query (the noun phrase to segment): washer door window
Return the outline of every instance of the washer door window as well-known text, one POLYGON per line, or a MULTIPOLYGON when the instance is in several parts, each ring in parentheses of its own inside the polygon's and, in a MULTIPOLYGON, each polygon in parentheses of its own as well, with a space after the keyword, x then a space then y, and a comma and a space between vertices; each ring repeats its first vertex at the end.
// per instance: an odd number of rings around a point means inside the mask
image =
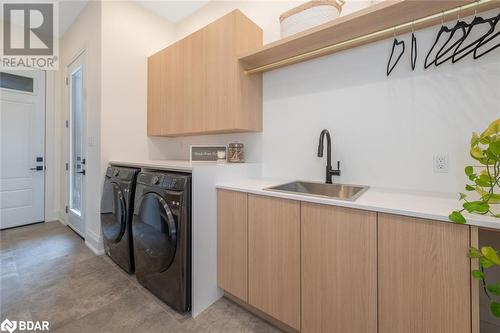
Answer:
POLYGON ((114 243, 120 242, 126 230, 126 204, 124 195, 119 185, 114 182, 105 182, 103 197, 101 204, 101 223, 103 234, 107 241, 114 243))
POLYGON ((147 193, 142 198, 138 212, 134 219, 133 225, 134 245, 136 261, 136 271, 145 272, 163 272, 169 268, 175 256, 177 241, 177 225, 171 211, 166 202, 162 197, 155 193, 147 193))

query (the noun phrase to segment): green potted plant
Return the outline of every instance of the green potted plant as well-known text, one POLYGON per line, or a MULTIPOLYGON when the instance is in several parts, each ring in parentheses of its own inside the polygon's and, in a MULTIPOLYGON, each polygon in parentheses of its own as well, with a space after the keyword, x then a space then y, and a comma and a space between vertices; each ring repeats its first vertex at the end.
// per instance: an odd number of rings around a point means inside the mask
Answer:
MULTIPOLYGON (((452 212, 449 216, 450 220, 456 223, 462 224, 466 223, 466 219, 462 212, 492 216, 496 218, 500 218, 500 214, 498 208, 500 205, 500 118, 491 123, 485 131, 480 135, 473 133, 470 145, 470 155, 479 165, 465 167, 465 173, 468 178, 470 183, 465 186, 465 190, 470 194, 460 193, 460 199, 463 203, 461 209, 452 212)), ((495 266, 500 266, 500 251, 490 246, 484 246, 479 249, 470 247, 468 257, 479 260, 479 269, 473 270, 472 275, 474 278, 480 280, 484 291, 490 302, 490 309, 493 315, 500 318, 500 281, 494 282, 488 281, 487 270, 495 266)))

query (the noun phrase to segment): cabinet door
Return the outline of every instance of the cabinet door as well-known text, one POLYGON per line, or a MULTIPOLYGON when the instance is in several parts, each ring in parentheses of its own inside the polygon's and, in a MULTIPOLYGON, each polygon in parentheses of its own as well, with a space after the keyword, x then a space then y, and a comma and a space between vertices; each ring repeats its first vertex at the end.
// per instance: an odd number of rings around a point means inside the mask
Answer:
POLYGON ((470 275, 470 261, 467 256, 469 244, 469 227, 455 224, 379 213, 378 218, 378 236, 379 332, 384 333, 460 333, 471 332, 470 275))
POLYGON ((199 134, 230 133, 262 130, 262 78, 260 74, 245 75, 237 56, 262 45, 262 30, 237 9, 153 55, 148 59, 148 135, 157 136, 181 136, 199 134))
POLYGON ((176 43, 171 46, 159 52, 148 58, 148 92, 147 131, 149 136, 160 136, 167 135, 172 131, 182 129, 186 126, 190 126, 189 119, 185 119, 183 106, 185 93, 185 87, 181 84, 186 63, 183 47, 182 43, 176 43))
POLYGON ((249 195, 249 291, 249 304, 295 329, 300 330, 300 202, 269 197, 249 195))
POLYGON ((248 301, 248 261, 247 206, 247 193, 219 190, 217 192, 218 218, 218 242, 217 246, 218 260, 218 283, 219 287, 244 301, 248 301))
POLYGON ((301 224, 302 242, 301 246, 302 270, 302 332, 309 333, 349 332, 356 333, 377 333, 377 226, 376 213, 352 209, 307 203, 302 202, 301 211, 301 224))

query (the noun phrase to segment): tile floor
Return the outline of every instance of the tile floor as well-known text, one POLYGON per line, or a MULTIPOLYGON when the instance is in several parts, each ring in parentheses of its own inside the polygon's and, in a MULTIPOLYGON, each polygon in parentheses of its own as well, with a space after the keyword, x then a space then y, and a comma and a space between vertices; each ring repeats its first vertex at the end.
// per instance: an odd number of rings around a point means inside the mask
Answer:
POLYGON ((279 332, 278 330, 248 312, 229 300, 222 298, 195 319, 178 314, 157 299, 136 282, 135 278, 122 271, 107 256, 96 256, 87 248, 82 240, 67 227, 56 221, 0 231, 0 322, 7 318, 14 320, 49 320, 51 332, 229 332, 279 332))

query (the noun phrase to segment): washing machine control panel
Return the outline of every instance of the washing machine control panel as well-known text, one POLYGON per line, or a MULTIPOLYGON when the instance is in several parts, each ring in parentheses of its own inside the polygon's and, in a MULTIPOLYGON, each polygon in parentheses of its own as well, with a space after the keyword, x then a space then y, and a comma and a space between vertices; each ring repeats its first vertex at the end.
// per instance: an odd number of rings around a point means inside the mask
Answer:
POLYGON ((136 169, 121 167, 119 167, 109 166, 106 172, 106 176, 110 178, 115 178, 126 181, 131 181, 135 178, 135 174, 139 171, 136 169))
POLYGON ((161 179, 160 177, 155 175, 155 176, 152 177, 151 182, 152 185, 159 185, 161 183, 161 179))
POLYGON ((141 172, 138 177, 138 183, 151 186, 159 187, 163 189, 175 191, 181 191, 185 190, 186 182, 187 182, 185 177, 172 174, 166 174, 158 173, 150 172, 152 173, 146 172, 141 172))

